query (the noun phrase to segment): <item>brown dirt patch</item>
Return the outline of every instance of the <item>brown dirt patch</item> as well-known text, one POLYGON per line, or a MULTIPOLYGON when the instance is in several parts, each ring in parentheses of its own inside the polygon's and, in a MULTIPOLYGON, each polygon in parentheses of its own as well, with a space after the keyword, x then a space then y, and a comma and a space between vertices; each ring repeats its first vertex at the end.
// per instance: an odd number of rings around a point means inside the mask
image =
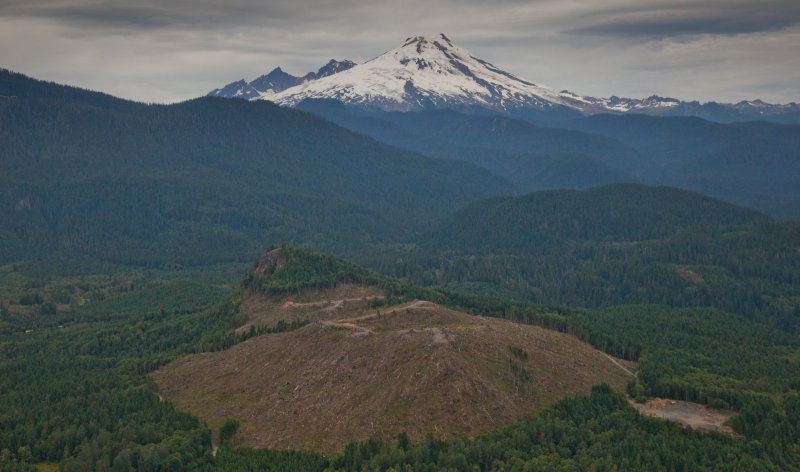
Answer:
POLYGON ((238 328, 236 332, 243 332, 249 329, 251 325, 273 327, 280 319, 287 322, 298 321, 314 321, 352 315, 354 313, 365 312, 369 307, 372 300, 386 298, 383 290, 376 287, 366 286, 355 284, 340 284, 336 287, 329 289, 305 289, 292 294, 272 295, 251 294, 242 303, 240 308, 248 317, 248 322, 238 328))
POLYGON ((719 410, 695 403, 683 401, 656 398, 643 403, 631 403, 639 412, 646 415, 674 421, 696 430, 705 432, 714 431, 730 435, 736 437, 740 437, 732 429, 723 424, 736 413, 728 410, 719 410))

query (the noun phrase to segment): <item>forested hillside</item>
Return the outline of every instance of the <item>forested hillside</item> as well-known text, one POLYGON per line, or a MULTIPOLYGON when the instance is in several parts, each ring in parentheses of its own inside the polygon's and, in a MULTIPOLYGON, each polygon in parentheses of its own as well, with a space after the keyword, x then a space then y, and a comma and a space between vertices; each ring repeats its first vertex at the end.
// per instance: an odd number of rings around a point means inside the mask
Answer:
POLYGON ((618 182, 636 182, 649 164, 644 156, 619 142, 600 136, 581 132, 540 127, 530 123, 506 117, 470 115, 453 111, 432 111, 412 113, 371 113, 345 106, 340 102, 329 100, 307 100, 298 104, 297 108, 322 116, 350 129, 364 133, 386 143, 428 155, 471 162, 511 181, 523 192, 556 188, 584 188, 618 182))
POLYGON ((473 200, 510 191, 510 183, 470 164, 435 159, 384 145, 308 114, 262 102, 205 98, 168 106, 145 106, 98 94, 39 82, 7 71, 0 73, 0 139, 4 143, 0 152, 0 237, 5 249, 0 257, 3 263, 33 257, 86 257, 124 265, 196 265, 245 260, 276 240, 295 240, 322 247, 344 247, 379 241, 396 240, 431 224, 459 206, 473 200))
POLYGON ((621 116, 609 115, 598 115, 573 121, 569 126, 574 129, 608 136, 628 145, 650 158, 652 166, 646 176, 657 182, 689 189, 759 210, 783 219, 800 219, 800 125, 785 125, 763 122, 721 124, 690 117, 659 118, 640 115, 621 116))
POLYGON ((484 113, 468 114, 447 110, 412 113, 365 112, 332 100, 309 100, 296 106, 387 143, 431 155, 468 161, 486 168, 512 181, 524 192, 555 188, 581 188, 623 182, 638 182, 673 186, 688 189, 761 211, 782 219, 800 219, 800 134, 798 126, 763 122, 720 124, 693 117, 658 117, 642 115, 616 115, 604 114, 572 120, 566 123, 555 122, 546 127, 508 117, 488 116, 484 113))
POLYGON ((800 233, 799 224, 774 222, 761 214, 692 193, 674 189, 621 184, 582 191, 556 191, 482 201, 465 207, 416 240, 416 244, 395 247, 374 255, 368 260, 378 269, 426 285, 439 285, 455 290, 484 293, 549 304, 594 307, 634 303, 663 303, 674 306, 711 306, 742 315, 792 333, 799 331, 800 233))

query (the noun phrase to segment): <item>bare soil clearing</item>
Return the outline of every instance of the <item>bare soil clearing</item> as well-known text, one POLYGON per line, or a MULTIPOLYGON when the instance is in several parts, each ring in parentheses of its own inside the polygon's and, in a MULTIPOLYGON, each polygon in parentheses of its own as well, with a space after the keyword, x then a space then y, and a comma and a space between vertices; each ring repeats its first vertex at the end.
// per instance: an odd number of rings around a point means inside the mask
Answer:
POLYGON ((443 439, 478 434, 508 423, 569 395, 587 394, 593 384, 605 382, 621 389, 630 380, 635 364, 613 359, 568 335, 531 326, 457 312, 429 302, 419 300, 390 307, 371 308, 371 298, 383 296, 374 289, 344 285, 335 289, 318 290, 286 296, 251 296, 241 306, 249 318, 248 325, 273 325, 279 320, 309 320, 310 324, 295 331, 255 337, 221 352, 187 355, 152 374, 162 393, 180 408, 198 415, 216 431, 228 417, 240 421, 240 440, 254 447, 291 448, 329 453, 340 452, 348 442, 377 437, 390 441, 405 430, 412 441, 423 441, 429 432, 443 439))
POLYGON ((372 300, 385 298, 385 293, 380 288, 353 284, 341 284, 332 290, 308 289, 286 295, 268 295, 252 294, 241 304, 241 310, 248 315, 248 322, 235 331, 243 332, 249 329, 251 325, 262 326, 273 326, 280 320, 287 321, 320 320, 350 315, 356 313, 365 312, 369 307, 372 300))
POLYGON ((640 413, 650 416, 677 422, 698 431, 715 431, 736 437, 740 437, 732 429, 723 424, 736 413, 731 411, 714 409, 700 404, 683 401, 656 398, 643 403, 631 403, 640 413))

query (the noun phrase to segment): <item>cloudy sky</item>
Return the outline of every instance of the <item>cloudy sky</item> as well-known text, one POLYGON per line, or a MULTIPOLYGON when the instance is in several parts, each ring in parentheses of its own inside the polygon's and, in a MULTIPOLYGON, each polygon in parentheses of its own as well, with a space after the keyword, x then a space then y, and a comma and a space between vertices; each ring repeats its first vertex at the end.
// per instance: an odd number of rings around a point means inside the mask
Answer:
POLYGON ((362 62, 400 45, 407 36, 441 32, 473 54, 523 78, 585 95, 643 97, 655 94, 689 100, 730 102, 758 98, 774 103, 800 102, 800 0, 407 0, 401 1, 321 0, 0 0, 0 66, 38 78, 98 90, 141 101, 166 103, 192 98, 240 78, 251 80, 278 66, 297 76, 316 69, 332 58, 362 62))

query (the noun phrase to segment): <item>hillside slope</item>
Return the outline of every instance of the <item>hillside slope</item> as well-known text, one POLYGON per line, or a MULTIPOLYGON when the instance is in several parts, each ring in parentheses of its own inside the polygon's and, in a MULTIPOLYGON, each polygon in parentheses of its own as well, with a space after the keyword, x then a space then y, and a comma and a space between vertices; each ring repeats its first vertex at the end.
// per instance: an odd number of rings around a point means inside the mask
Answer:
MULTIPOLYGON (((180 408, 194 413, 217 429, 228 417, 241 422, 240 441, 251 446, 337 452, 350 442, 374 437, 389 440, 405 431, 412 441, 422 441, 429 433, 441 438, 471 436, 501 426, 573 394, 588 394, 591 386, 604 381, 620 388, 633 378, 634 364, 613 359, 569 335, 529 325, 471 315, 422 300, 401 301, 385 300, 386 292, 378 286, 343 280, 354 278, 352 273, 327 280, 306 277, 309 286, 300 290, 251 290, 258 287, 278 287, 282 272, 299 273, 296 258, 282 256, 281 249, 272 252, 270 268, 253 278, 240 306, 248 320, 241 332, 308 322, 294 331, 255 336, 224 351, 186 356, 152 374, 161 391, 180 408)), ((329 259, 317 259, 336 269, 323 272, 330 275, 345 266, 329 259)))
POLYGON ((652 167, 643 175, 660 183, 688 189, 760 210, 783 219, 800 219, 800 133, 800 126, 760 122, 722 124, 689 117, 658 118, 640 115, 621 116, 599 115, 570 122, 571 129, 604 135, 624 143, 650 158, 652 167))
POLYGON ((759 213, 697 194, 672 188, 619 184, 581 191, 549 191, 514 197, 489 199, 466 206, 409 245, 399 246, 371 256, 365 263, 381 272, 401 276, 417 284, 442 286, 450 290, 487 294, 555 305, 591 307, 651 303, 683 307, 710 306, 741 315, 791 333, 800 332, 800 270, 800 224, 779 223, 759 213))
POLYGON ((596 115, 548 127, 538 126, 512 118, 441 110, 406 113, 369 112, 331 100, 307 100, 296 104, 297 108, 322 116, 350 129, 367 134, 385 143, 435 156, 467 161, 483 167, 514 182, 523 192, 555 188, 581 188, 623 182, 638 182, 679 187, 750 207, 783 219, 798 219, 800 176, 800 134, 798 126, 761 122, 721 124, 690 117, 657 117, 642 115, 596 115), (566 156, 583 155, 579 164, 566 156), (541 171, 545 161, 551 172, 541 171), (567 178, 553 179, 558 174, 567 178))
POLYGON ((513 182, 522 192, 560 188, 583 188, 621 182, 634 182, 642 180, 634 176, 646 173, 650 163, 646 157, 620 142, 597 135, 561 129, 547 128, 507 117, 471 115, 454 111, 430 111, 399 113, 366 112, 333 100, 305 100, 295 107, 321 116, 349 129, 366 134, 385 143, 436 157, 466 161, 485 168, 513 182))
POLYGON ((269 242, 290 239, 329 248, 395 239, 424 228, 466 202, 510 191, 510 183, 473 165, 431 158, 385 145, 308 114, 262 102, 205 98, 168 106, 150 106, 121 101, 108 96, 37 81, 7 72, 0 72, 0 113, 0 198, 0 241, 4 241, 3 263, 40 255, 86 257, 126 264, 160 265, 171 263, 190 265, 241 260, 245 255, 260 252, 269 242))
POLYGON ((736 228, 748 227, 769 222, 769 218, 757 212, 697 194, 668 187, 652 187, 635 184, 615 184, 581 191, 561 190, 536 192, 520 196, 495 198, 473 203, 459 210, 439 224, 422 238, 422 243, 434 245, 439 249, 456 249, 474 253, 517 253, 546 252, 578 243, 630 242, 669 238, 690 228, 701 226, 736 228))

